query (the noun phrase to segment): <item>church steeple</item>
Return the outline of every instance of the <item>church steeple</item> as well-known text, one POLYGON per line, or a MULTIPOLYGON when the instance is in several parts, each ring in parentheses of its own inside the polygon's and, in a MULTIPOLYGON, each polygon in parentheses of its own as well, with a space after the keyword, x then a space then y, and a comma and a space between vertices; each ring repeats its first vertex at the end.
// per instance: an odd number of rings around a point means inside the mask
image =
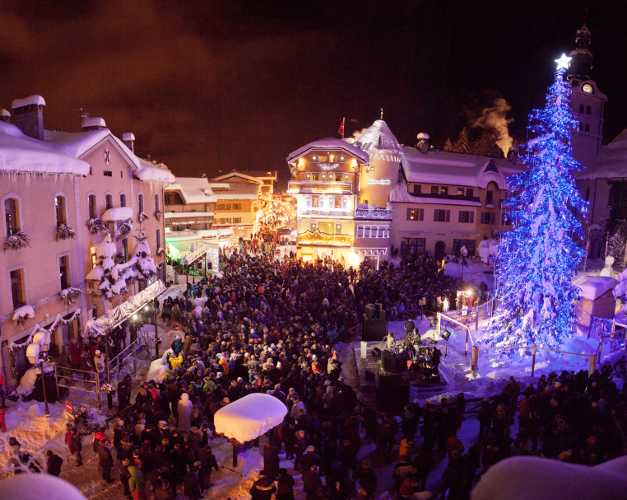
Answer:
POLYGON ((591 42, 591 34, 585 22, 584 25, 577 31, 576 40, 576 48, 569 53, 572 58, 567 76, 568 80, 575 78, 582 80, 589 79, 593 61, 593 57, 589 49, 591 42))

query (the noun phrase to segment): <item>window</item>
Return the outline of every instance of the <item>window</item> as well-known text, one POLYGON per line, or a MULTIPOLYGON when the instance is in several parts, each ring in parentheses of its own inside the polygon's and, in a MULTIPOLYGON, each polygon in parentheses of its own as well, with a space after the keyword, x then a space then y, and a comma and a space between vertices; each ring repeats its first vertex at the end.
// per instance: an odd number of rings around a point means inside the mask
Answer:
POLYGON ((234 203, 232 207, 233 210, 241 210, 242 205, 240 204, 242 203, 234 203))
POLYGON ((314 155, 310 156, 310 162, 314 162, 314 163, 319 161, 318 157, 317 155, 314 155))
POLYGON ((13 308, 14 310, 25 305, 26 305, 24 277, 24 272, 23 268, 19 268, 14 270, 10 272, 11 292, 12 296, 13 308))
POLYGON ((126 207, 126 196, 125 194, 121 194, 120 197, 120 207, 126 207))
POLYGON ((162 230, 158 229, 156 231, 156 242, 157 252, 160 247, 161 249, 161 231, 162 230))
POLYGON ((339 155, 337 161, 340 163, 346 162, 346 156, 344 155, 339 155))
POLYGON ((450 210, 436 209, 434 211, 434 221, 437 222, 450 222, 450 210))
POLYGON ((585 125, 581 122, 579 122, 579 125, 578 130, 581 132, 583 132, 584 126, 585 125))
POLYGON ((58 226, 62 224, 67 222, 66 218, 66 214, 65 197, 63 196, 55 196, 55 213, 56 225, 58 226))
POLYGON ((400 249, 401 255, 412 254, 424 254, 426 247, 426 238, 401 238, 401 245, 400 249))
POLYGON ((446 186, 441 186, 440 189, 440 194, 443 195, 448 195, 448 187, 446 186))
POLYGON ((340 173, 336 173, 335 176, 335 181, 337 182, 341 182, 343 177, 344 176, 340 173))
POLYGON ((105 209, 108 210, 112 208, 113 208, 113 198, 111 194, 107 194, 105 197, 105 209))
POLYGON ((313 181, 320 181, 320 175, 319 173, 316 173, 312 174, 313 181))
POLYGON ((346 209, 348 205, 348 199, 347 197, 343 197, 342 200, 342 208, 346 209))
POLYGON ((343 208, 342 207, 342 198, 340 197, 335 197, 334 200, 334 208, 339 209, 343 208))
POLYGON ((370 226, 365 226, 364 229, 364 236, 365 238, 369 238, 370 236, 370 226))
POLYGON ((579 113, 582 114, 584 113, 584 104, 580 104, 579 107, 579 113))
POLYGON ((9 198, 5 200, 5 215, 7 232, 6 236, 8 237, 15 234, 20 230, 19 215, 19 203, 17 199, 13 198, 9 198))
POLYGON ((138 212, 140 213, 144 212, 144 198, 142 193, 141 193, 139 194, 138 195, 138 212))
POLYGON ((241 217, 235 217, 237 218, 233 218, 233 222, 234 224, 239 223, 241 223, 241 217))
POLYGON ((474 223, 474 212, 472 211, 459 211, 458 222, 461 223, 474 223))
POLYGON ((586 114, 589 115, 591 114, 591 107, 589 104, 586 108, 586 114))
POLYGON ((92 220, 98 217, 97 208, 97 199, 95 194, 92 194, 88 196, 89 216, 92 220))
POLYGON ((457 196, 464 196, 465 192, 464 188, 462 187, 458 187, 457 190, 457 196))
POLYGON ((467 188, 466 191, 466 196, 470 198, 473 197, 474 193, 474 190, 471 188, 467 188))
POLYGON ((431 186, 431 194, 434 195, 438 195, 439 193, 439 186, 431 186))
POLYGON ((319 161, 323 163, 327 162, 328 160, 327 156, 319 156, 319 161))
POLYGON ((306 200, 306 204, 307 208, 311 208, 312 204, 312 199, 309 195, 306 200))
POLYGON ((591 124, 587 123, 585 125, 584 131, 586 132, 590 132, 590 125, 591 124))
POLYGON ((424 209, 418 208, 408 208, 407 211, 407 220, 420 221, 424 221, 424 209))
POLYGON ((305 175, 305 179, 307 180, 311 180, 311 175, 310 173, 306 173, 305 175))
POLYGON ((155 210, 156 212, 160 210, 160 205, 159 194, 155 194, 155 210))
POLYGON ((344 175, 344 181, 348 182, 349 180, 349 174, 347 173, 345 174, 344 175))
POLYGON ((512 221, 509 216, 508 213, 503 213, 502 216, 502 225, 504 226, 508 226, 512 225, 512 221))
POLYGON ((493 191, 491 190, 487 190, 486 193, 486 205, 493 204, 493 191))
POLYGON ((379 238, 383 238, 386 237, 386 227, 384 226, 379 226, 378 235, 379 238))
POLYGON ((364 230, 364 226, 359 225, 357 229, 357 237, 359 238, 363 237, 364 230))
POLYGON ((495 224, 495 220, 496 214, 494 213, 486 212, 482 212, 481 215, 481 224, 493 225, 495 224))
POLYGON ((120 171, 120 178, 123 178, 123 171, 120 171))
POLYGON ((338 234, 342 234, 342 225, 340 224, 336 224, 335 227, 335 233, 338 234))
POLYGON ((476 243, 475 240, 467 239, 453 239, 453 255, 461 255, 460 251, 462 246, 465 246, 468 251, 468 257, 474 257, 475 253, 475 247, 476 243))
POLYGON ((310 230, 311 232, 315 232, 317 228, 317 223, 313 222, 311 222, 310 225, 310 230))
POLYGON ((413 195, 417 195, 421 194, 421 185, 419 184, 413 184, 412 187, 412 193, 413 195))
POLYGON ((321 175, 321 179, 322 181, 326 181, 327 179, 327 177, 325 173, 322 173, 321 175))
POLYGON ((315 208, 319 208, 320 204, 320 199, 318 196, 314 196, 313 198, 312 196, 312 207, 315 208))
POLYGON ((70 287, 71 283, 69 263, 69 255, 65 255, 59 258, 59 270, 61 289, 64 290, 70 287))
POLYGON ((110 171, 104 170, 103 172, 104 176, 111 177, 112 177, 112 171, 110 171))

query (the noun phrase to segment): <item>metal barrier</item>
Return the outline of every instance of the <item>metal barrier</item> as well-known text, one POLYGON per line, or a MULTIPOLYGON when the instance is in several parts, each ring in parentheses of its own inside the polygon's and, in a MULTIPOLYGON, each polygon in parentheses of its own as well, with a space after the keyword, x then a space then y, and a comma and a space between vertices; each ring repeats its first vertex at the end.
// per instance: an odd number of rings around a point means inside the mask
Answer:
POLYGON ((134 376, 137 374, 138 362, 143 359, 150 360, 151 345, 154 346, 154 339, 151 339, 146 331, 143 329, 138 332, 138 338, 131 343, 122 351, 116 356, 109 361, 108 365, 109 375, 108 379, 110 384, 116 387, 123 377, 127 374, 134 376), (113 383, 114 378, 117 381, 113 383))
POLYGON ((101 403, 101 385, 106 382, 106 379, 101 380, 106 374, 95 371, 88 371, 61 366, 57 364, 55 367, 55 379, 57 390, 57 398, 61 400, 58 388, 63 387, 69 389, 77 389, 88 393, 92 393, 96 394, 99 408, 101 403), (81 382, 83 385, 81 388, 81 382))

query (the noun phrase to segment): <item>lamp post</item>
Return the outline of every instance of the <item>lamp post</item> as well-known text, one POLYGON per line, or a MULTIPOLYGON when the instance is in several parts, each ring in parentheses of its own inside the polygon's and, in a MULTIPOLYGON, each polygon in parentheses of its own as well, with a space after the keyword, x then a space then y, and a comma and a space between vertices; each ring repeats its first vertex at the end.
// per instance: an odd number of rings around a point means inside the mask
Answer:
POLYGON ((157 308, 149 304, 144 307, 149 312, 152 324, 154 326, 155 344, 155 359, 159 357, 159 347, 161 340, 158 335, 157 318, 157 308))
POLYGON ((39 367, 41 371, 43 392, 45 407, 45 417, 50 419, 50 414, 48 404, 46 388, 44 366, 45 358, 48 353, 50 342, 50 332, 44 331, 39 331, 34 335, 32 343, 27 348, 26 354, 27 358, 34 366, 39 367))

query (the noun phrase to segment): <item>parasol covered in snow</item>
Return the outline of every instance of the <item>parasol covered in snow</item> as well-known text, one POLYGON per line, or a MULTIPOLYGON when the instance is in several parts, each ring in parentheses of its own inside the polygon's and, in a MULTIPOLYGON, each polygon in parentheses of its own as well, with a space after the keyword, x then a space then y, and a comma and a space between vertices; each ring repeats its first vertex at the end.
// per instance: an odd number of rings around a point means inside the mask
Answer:
POLYGON ((282 423, 288 408, 280 401, 271 395, 259 393, 252 393, 220 409, 215 413, 214 420, 216 433, 221 434, 229 439, 242 443, 255 439, 276 426, 282 423))

